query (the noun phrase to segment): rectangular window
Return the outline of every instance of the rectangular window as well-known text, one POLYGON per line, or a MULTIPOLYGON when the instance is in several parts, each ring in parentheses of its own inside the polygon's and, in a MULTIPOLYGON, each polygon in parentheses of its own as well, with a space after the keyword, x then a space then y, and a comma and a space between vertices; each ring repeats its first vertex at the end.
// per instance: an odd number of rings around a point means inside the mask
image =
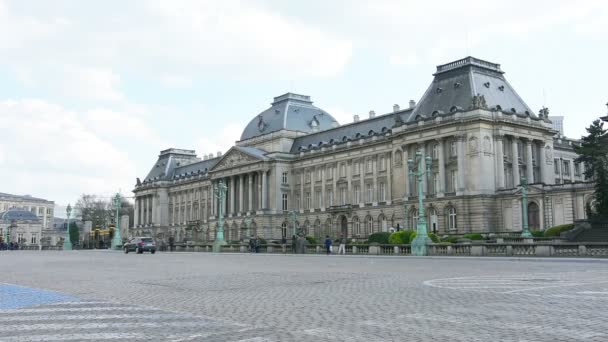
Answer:
POLYGON ((326 179, 333 179, 333 168, 332 166, 328 166, 326 169, 326 179))
POLYGON ((328 206, 332 206, 333 204, 333 190, 329 190, 327 193, 327 202, 328 206))
POLYGON ((317 181, 323 180, 322 179, 322 175, 323 169, 319 167, 318 169, 317 167, 317 181))
POLYGON ((282 184, 288 184, 288 174, 287 172, 283 172, 282 175, 282 184))
POLYGON ((523 145, 521 142, 517 142, 517 148, 519 160, 524 160, 524 156, 523 145))
POLYGON ((305 195, 305 209, 310 209, 312 207, 311 204, 311 194, 310 192, 306 192, 305 195))
POLYGON ((301 208, 301 201, 300 194, 296 194, 296 206, 297 208, 301 208))
POLYGON ((31 244, 37 244, 37 234, 33 233, 35 234, 32 234, 31 239, 31 244))
POLYGON ((386 201, 386 191, 385 184, 384 182, 380 182, 379 185, 379 201, 384 202, 386 201))
POLYGON ((360 163, 357 161, 356 160, 353 164, 353 174, 355 175, 359 175, 360 171, 360 163))
POLYGON ((381 171, 385 171, 386 167, 386 160, 384 156, 381 156, 379 160, 379 170, 381 171))
POLYGON ((579 177, 581 176, 581 172, 580 163, 576 163, 575 162, 574 167, 575 176, 579 177))
POLYGON ((373 171, 373 162, 371 158, 367 160, 366 171, 368 173, 372 173, 373 171))
POLYGON ((456 157, 457 155, 457 150, 456 141, 451 141, 450 144, 450 154, 452 157, 456 157))
POLYGON ((373 200, 373 191, 372 184, 368 183, 367 185, 366 183, 366 196, 367 194, 366 202, 371 203, 373 200))
POLYGON ((554 173, 557 175, 559 175, 560 172, 558 171, 560 170, 559 165, 559 159, 554 159, 554 173))
POLYGON ((311 171, 307 171, 305 174, 306 179, 305 177, 305 179, 308 184, 311 180, 311 171))
POLYGON ((439 146, 438 144, 434 144, 432 148, 432 156, 433 160, 437 160, 438 158, 438 152, 439 146))
POLYGON ((343 162, 340 166, 340 177, 344 178, 345 176, 346 178, 346 164, 344 163, 343 162))
POLYGON ((451 170, 450 173, 451 180, 450 185, 450 192, 455 192, 457 188, 457 170, 451 170))
POLYGON ((355 204, 360 203, 361 203, 360 199, 360 186, 356 185, 355 187, 354 185, 354 196, 353 201, 355 204))
POLYGON ((440 178, 439 173, 434 173, 433 176, 433 193, 437 193, 439 190, 439 182, 440 178))
POLYGON ((282 209, 283 211, 287 211, 288 209, 288 195, 285 193, 283 193, 282 196, 282 209))
POLYGON ((19 233, 18 236, 18 243, 21 244, 25 242, 25 240, 23 236, 23 233, 19 233))
POLYGON ((323 198, 322 193, 321 191, 317 191, 316 194, 316 204, 317 208, 319 208, 323 207, 323 198))
POLYGON ((345 188, 340 188, 340 203, 341 205, 345 205, 347 202, 347 189, 345 188))
POLYGON ((38 215, 41 216, 44 214, 44 208, 40 207, 38 209, 38 215))
POLYGON ((570 174, 570 161, 563 161, 563 173, 565 176, 569 176, 570 174))

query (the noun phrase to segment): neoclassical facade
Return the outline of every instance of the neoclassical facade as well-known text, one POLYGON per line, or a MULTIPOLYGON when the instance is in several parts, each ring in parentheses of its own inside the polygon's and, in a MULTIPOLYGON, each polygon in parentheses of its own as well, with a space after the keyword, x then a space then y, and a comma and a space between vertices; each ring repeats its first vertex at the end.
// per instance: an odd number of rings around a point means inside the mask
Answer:
POLYGON ((132 235, 148 235, 160 239, 210 241, 215 238, 218 208, 213 189, 221 181, 228 186, 225 208, 225 235, 227 240, 236 241, 246 236, 248 222, 250 232, 270 240, 292 236, 293 211, 296 215, 295 225, 313 236, 347 236, 354 239, 363 239, 373 232, 388 231, 390 227, 412 229, 418 214, 418 183, 408 176, 408 160, 416 157, 416 150, 431 157, 430 171, 424 179, 425 205, 430 230, 442 235, 475 232, 517 232, 522 230, 520 180, 524 176, 529 184, 529 223, 532 229, 543 229, 585 217, 585 205, 591 201, 592 185, 583 178, 584 165, 575 163, 574 141, 556 136, 546 108, 534 113, 508 83, 499 65, 471 57, 438 66, 432 82, 418 103, 411 101, 405 110, 396 105, 391 113, 376 115, 372 110, 366 119, 355 116, 352 123, 341 125, 328 113, 313 105, 309 96, 288 93, 275 98, 270 107, 254 118, 245 128, 240 140, 226 153, 198 158, 193 150, 171 149, 162 151, 149 174, 135 186, 135 224, 130 231, 132 235))

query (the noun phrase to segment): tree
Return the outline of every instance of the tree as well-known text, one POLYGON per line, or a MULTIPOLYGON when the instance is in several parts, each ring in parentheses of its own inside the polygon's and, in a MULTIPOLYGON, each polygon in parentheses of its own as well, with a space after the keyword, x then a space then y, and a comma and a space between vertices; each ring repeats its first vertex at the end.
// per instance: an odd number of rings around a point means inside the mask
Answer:
POLYGON ((70 240, 73 245, 78 245, 79 243, 79 229, 76 223, 77 222, 70 222, 69 225, 69 232, 70 240))
POLYGON ((589 179, 593 179, 594 183, 594 196, 596 203, 595 208, 590 208, 589 218, 606 218, 608 215, 608 132, 603 126, 603 122, 597 119, 586 129, 589 134, 581 139, 581 145, 575 147, 575 152, 580 155, 575 162, 584 162, 586 167, 584 174, 589 179))
MULTIPOLYGON (((113 196, 110 198, 102 197, 92 194, 82 194, 75 206, 78 218, 83 221, 91 221, 93 227, 107 227, 112 223, 116 224, 116 213, 113 196)), ((134 216, 134 208, 132 203, 128 201, 126 197, 121 197, 121 207, 119 211, 119 216, 125 215, 129 215, 130 219, 129 224, 132 225, 134 216)))

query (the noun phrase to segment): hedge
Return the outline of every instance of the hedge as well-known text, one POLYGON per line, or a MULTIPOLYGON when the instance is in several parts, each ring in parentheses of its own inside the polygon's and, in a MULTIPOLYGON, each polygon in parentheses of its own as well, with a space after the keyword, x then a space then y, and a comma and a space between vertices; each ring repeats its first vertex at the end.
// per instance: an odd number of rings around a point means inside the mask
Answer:
POLYGON ((404 230, 396 232, 395 232, 390 235, 388 241, 391 244, 409 244, 410 242, 410 237, 413 232, 412 230, 404 230))
POLYGON ((464 238, 472 240, 484 240, 484 236, 479 233, 466 233, 468 234, 464 234, 463 237, 464 238))
POLYGON ((444 242, 453 243, 457 243, 457 241, 459 238, 455 236, 449 236, 447 237, 442 239, 441 241, 444 242))
MULTIPOLYGON (((439 243, 440 240, 439 239, 436 234, 432 233, 427 233, 428 237, 432 240, 433 243, 439 243)), ((417 232, 414 231, 410 236, 410 241, 409 243, 411 244, 417 235, 417 232)))
POLYGON ((307 236, 305 237, 308 243, 308 244, 313 245, 314 245, 318 244, 317 239, 312 236, 307 236))
POLYGON ((564 225, 560 225, 552 227, 546 230, 545 229, 544 236, 547 237, 552 237, 556 236, 559 237, 561 233, 570 230, 574 228, 574 224, 562 224, 564 225))
POLYGON ((378 232, 371 234, 368 238, 368 243, 388 244, 389 242, 389 236, 392 234, 388 232, 378 232))
POLYGON ((542 237, 544 236, 544 232, 539 230, 531 230, 530 233, 531 233, 533 237, 542 237))

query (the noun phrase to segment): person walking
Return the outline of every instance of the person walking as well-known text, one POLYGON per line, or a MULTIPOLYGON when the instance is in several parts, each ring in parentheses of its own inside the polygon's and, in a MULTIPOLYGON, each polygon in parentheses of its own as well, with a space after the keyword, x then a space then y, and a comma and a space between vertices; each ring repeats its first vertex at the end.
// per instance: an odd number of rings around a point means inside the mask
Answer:
POLYGON ((338 255, 339 254, 346 254, 345 251, 346 238, 345 238, 343 234, 340 238, 339 245, 338 255))
POLYGON ((256 241, 254 237, 255 236, 251 236, 249 242, 249 249, 250 253, 254 253, 255 251, 255 247, 256 241))
POLYGON ((329 236, 330 235, 326 235, 326 238, 324 244, 325 244, 326 252, 327 255, 330 255, 332 251, 332 241, 329 236))
POLYGON ((287 241, 285 236, 283 236, 281 240, 282 250, 283 254, 287 253, 286 252, 286 245, 287 241))
POLYGON ((260 246, 261 242, 259 236, 256 236, 254 245, 254 249, 255 253, 259 253, 260 246))
POLYGON ((293 235, 292 238, 291 242, 292 246, 292 253, 295 254, 296 254, 296 235, 293 235))

